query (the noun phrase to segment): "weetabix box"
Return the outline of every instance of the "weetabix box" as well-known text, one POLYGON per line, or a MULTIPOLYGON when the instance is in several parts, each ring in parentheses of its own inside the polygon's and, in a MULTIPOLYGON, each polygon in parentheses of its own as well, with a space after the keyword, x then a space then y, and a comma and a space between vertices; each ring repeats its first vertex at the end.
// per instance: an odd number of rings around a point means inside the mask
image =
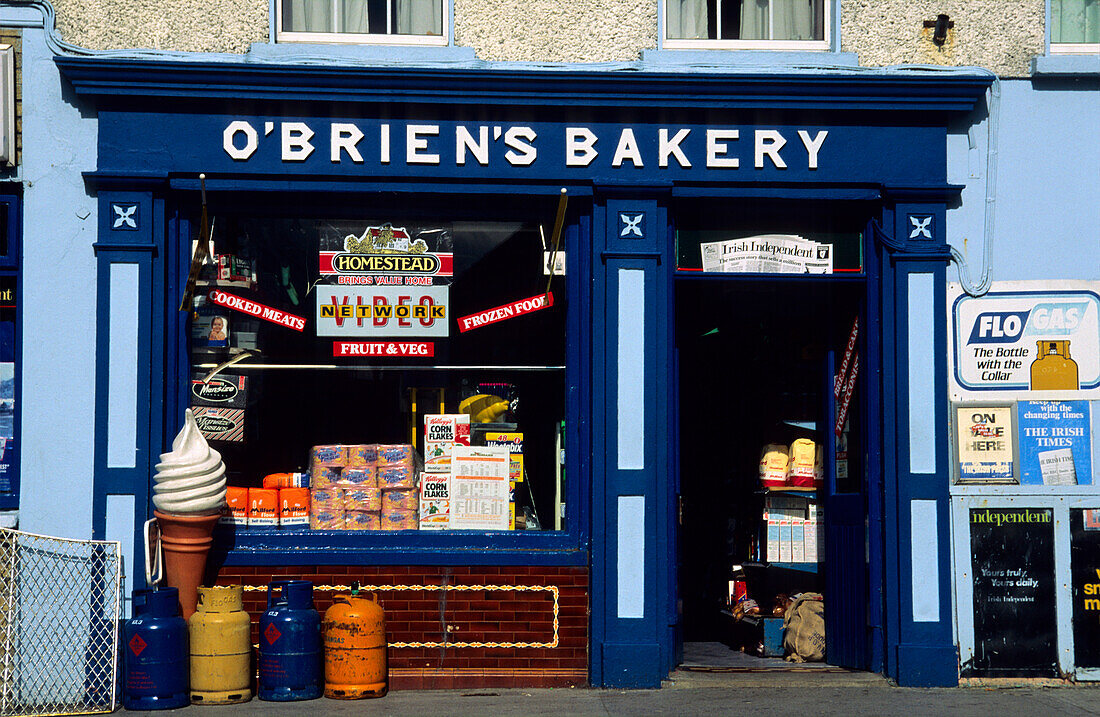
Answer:
POLYGON ((780 562, 792 562, 792 520, 786 518, 780 521, 780 562))
POLYGON ((805 527, 804 544, 805 558, 806 562, 814 563, 819 562, 819 558, 817 546, 818 539, 817 534, 818 530, 818 526, 816 518, 806 521, 805 527))
POLYGON ((419 529, 424 530, 444 530, 449 529, 450 517, 450 473, 433 473, 423 472, 420 477, 419 529))
POLYGON ((424 468, 426 472, 444 473, 450 470, 454 446, 459 445, 470 446, 470 416, 466 414, 427 414, 424 418, 424 468))

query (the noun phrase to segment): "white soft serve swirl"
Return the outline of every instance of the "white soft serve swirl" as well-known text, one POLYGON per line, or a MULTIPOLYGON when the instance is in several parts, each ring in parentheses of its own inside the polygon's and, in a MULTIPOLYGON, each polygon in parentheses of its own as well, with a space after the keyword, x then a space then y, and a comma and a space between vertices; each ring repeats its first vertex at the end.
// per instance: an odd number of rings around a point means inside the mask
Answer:
POLYGON ((173 441, 171 451, 160 455, 161 462, 156 465, 157 472, 154 477, 153 502, 157 510, 171 514, 206 514, 219 512, 225 503, 226 486, 225 467, 220 454, 210 446, 199 430, 191 409, 186 409, 184 426, 173 441))

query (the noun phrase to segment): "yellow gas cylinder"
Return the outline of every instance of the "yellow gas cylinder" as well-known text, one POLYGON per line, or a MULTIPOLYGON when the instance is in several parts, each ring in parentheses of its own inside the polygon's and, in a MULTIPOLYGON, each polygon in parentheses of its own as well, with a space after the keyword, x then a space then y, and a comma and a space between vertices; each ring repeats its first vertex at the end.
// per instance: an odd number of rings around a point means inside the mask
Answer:
POLYGON ((1031 365, 1031 390, 1079 390, 1078 365, 1070 358, 1069 340, 1038 340, 1037 345, 1037 358, 1031 365))
POLYGON ((322 625, 324 652, 325 697, 337 699, 358 699, 384 696, 388 689, 387 647, 383 609, 375 600, 373 594, 369 598, 353 595, 335 595, 334 603, 325 613, 322 625))
POLYGON ((242 588, 238 586, 198 588, 197 610, 188 620, 190 643, 190 690, 192 703, 221 705, 246 702, 251 699, 250 676, 251 649, 250 618, 242 606, 242 588))

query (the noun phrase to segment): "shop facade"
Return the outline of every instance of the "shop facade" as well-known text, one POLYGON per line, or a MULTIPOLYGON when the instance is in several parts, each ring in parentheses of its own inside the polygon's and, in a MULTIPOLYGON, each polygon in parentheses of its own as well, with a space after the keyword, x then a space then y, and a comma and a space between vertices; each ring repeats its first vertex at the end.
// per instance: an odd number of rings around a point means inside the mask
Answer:
MULTIPOLYGON (((80 102, 98 115, 96 162, 84 178, 96 198, 96 365, 93 535, 127 535, 137 556, 142 524, 151 516, 149 475, 181 424, 192 378, 217 366, 217 352, 197 353, 191 315, 178 311, 205 198, 215 241, 285 248, 281 300, 249 301, 305 320, 300 331, 226 306, 229 323, 258 354, 224 370, 247 378, 262 408, 247 407, 245 434, 270 437, 246 459, 271 472, 260 453, 307 458, 327 404, 378 432, 363 441, 394 442, 409 433, 411 400, 454 412, 461 386, 506 383, 549 430, 538 455, 561 466, 536 492, 538 530, 448 531, 223 530, 210 578, 257 585, 288 574, 334 585, 354 580, 378 590, 391 610, 391 665, 396 685, 556 685, 657 686, 679 662, 682 642, 681 499, 689 440, 681 435, 684 375, 677 371, 683 328, 707 312, 737 314, 737 306, 763 306, 775 292, 845 308, 816 341, 838 370, 853 320, 862 327, 845 374, 853 380, 861 457, 857 476, 842 485, 831 469, 820 499, 826 515, 823 581, 834 663, 884 673, 908 685, 956 684, 958 659, 953 629, 949 518, 950 456, 940 426, 947 424, 947 326, 931 317, 946 315, 948 208, 962 189, 947 182, 947 124, 980 106, 989 81, 977 75, 616 73, 569 70, 326 69, 280 64, 200 63, 60 57, 55 61, 80 102), (446 329, 436 334, 322 331, 321 303, 354 303, 363 289, 313 274, 322 236, 376 236, 387 227, 421 238, 448 232, 455 262, 446 329), (699 245, 745 221, 745 206, 772 224, 752 232, 791 233, 817 221, 835 241, 830 274, 742 281, 703 270, 699 245), (559 211, 565 275, 542 273, 559 211), (554 304, 517 317, 487 311, 548 293, 554 304), (491 323, 460 332, 460 320, 479 315, 491 323), (414 345, 434 355, 392 357, 414 345)), ((713 368, 716 386, 753 380, 713 368)), ((220 286, 228 305, 245 289, 220 286)), ((808 411, 835 416, 835 406, 813 404, 808 411)))

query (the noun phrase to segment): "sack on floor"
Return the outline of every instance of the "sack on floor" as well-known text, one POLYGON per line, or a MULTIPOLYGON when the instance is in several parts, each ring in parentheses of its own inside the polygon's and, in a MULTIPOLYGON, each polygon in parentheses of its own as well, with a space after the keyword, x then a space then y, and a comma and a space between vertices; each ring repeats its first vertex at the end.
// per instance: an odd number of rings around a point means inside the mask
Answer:
POLYGON ((825 633, 823 596, 818 593, 803 593, 796 597, 786 612, 784 619, 785 634, 784 639, 784 647, 787 654, 786 660, 794 662, 823 661, 825 654, 825 633))

